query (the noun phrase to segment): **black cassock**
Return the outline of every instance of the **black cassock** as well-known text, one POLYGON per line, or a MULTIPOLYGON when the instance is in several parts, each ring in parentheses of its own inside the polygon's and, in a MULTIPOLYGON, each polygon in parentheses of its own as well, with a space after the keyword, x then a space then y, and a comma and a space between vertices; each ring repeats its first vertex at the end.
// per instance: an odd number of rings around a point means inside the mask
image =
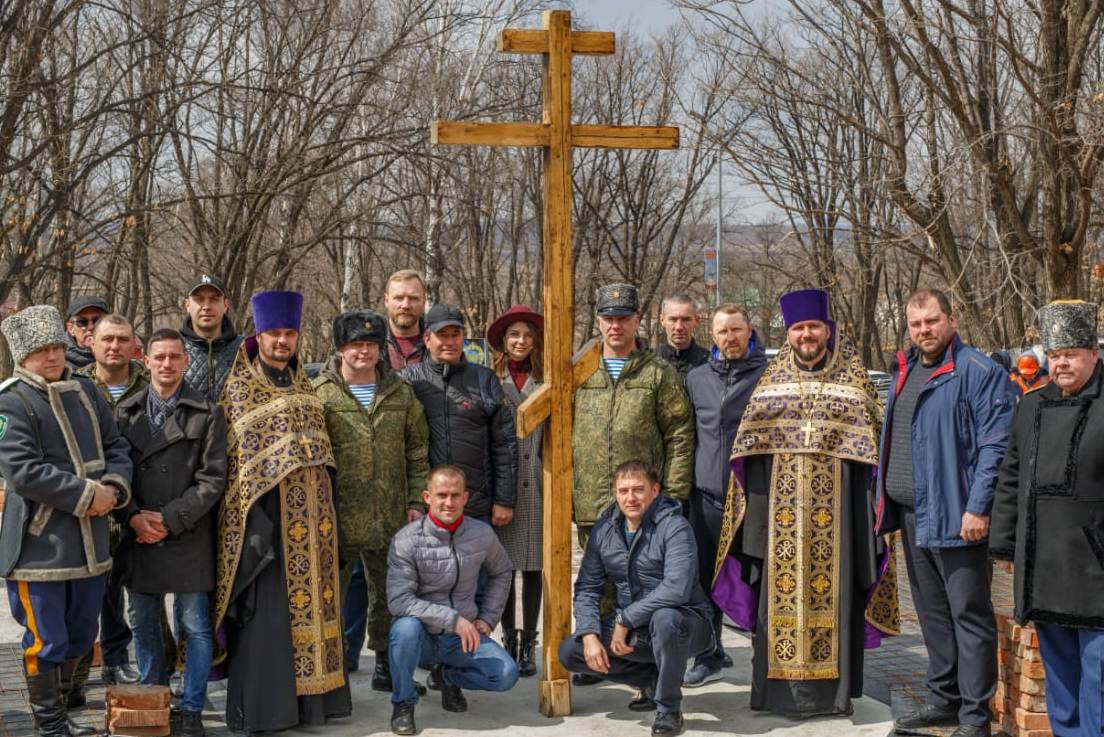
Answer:
POLYGON ((767 679, 767 596, 762 595, 761 586, 765 574, 763 562, 767 552, 772 455, 755 455, 746 458, 747 511, 731 550, 739 550, 744 579, 759 593, 757 625, 753 641, 751 708, 801 718, 832 714, 851 714, 851 699, 861 697, 863 690, 864 619, 867 593, 877 580, 878 552, 874 534, 874 512, 869 496, 872 467, 850 461, 841 461, 842 519, 838 560, 840 566, 839 617, 839 678, 810 680, 767 679))
POLYGON ((351 699, 347 678, 341 687, 319 695, 297 696, 287 589, 280 523, 280 488, 275 488, 258 500, 250 511, 246 526, 245 541, 227 616, 229 671, 226 711, 226 723, 232 730, 252 732, 283 730, 301 725, 320 725, 329 719, 351 715, 351 699))

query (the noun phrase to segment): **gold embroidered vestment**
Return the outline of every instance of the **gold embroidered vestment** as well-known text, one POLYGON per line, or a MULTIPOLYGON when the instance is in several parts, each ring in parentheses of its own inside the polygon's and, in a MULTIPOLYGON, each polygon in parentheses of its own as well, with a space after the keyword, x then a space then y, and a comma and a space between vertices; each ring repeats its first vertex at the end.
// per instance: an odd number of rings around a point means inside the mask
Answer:
POLYGON ((338 545, 335 507, 328 467, 336 465, 325 426, 322 402, 315 395, 301 366, 294 370, 292 386, 283 389, 272 384, 242 346, 229 375, 221 402, 228 425, 228 488, 220 511, 218 573, 214 621, 221 623, 226 614, 242 552, 248 515, 254 504, 272 490, 280 495, 280 525, 295 671, 296 693, 300 696, 322 694, 342 686, 345 682, 339 596, 338 545))
MULTIPOLYGON (((767 644, 767 678, 791 680, 835 679, 839 677, 841 534, 850 534, 850 522, 843 518, 842 468, 845 460, 876 467, 881 411, 876 392, 851 343, 841 338, 823 370, 799 373, 790 346, 785 346, 764 373, 747 405, 733 448, 732 459, 771 454, 767 548, 760 597, 767 596, 767 644)), ((887 634, 898 633, 895 574, 882 577, 866 611, 866 620, 887 634)), ((717 563, 718 571, 747 511, 746 491, 734 475, 727 499, 717 563)), ((895 573, 892 559, 887 573, 895 573)))

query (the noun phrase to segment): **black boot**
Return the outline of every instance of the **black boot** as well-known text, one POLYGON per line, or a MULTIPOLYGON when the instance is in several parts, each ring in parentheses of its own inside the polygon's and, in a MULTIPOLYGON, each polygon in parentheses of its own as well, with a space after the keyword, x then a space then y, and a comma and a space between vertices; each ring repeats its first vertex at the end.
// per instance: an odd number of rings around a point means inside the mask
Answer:
MULTIPOLYGON (((90 660, 87 656, 67 659, 57 669, 58 673, 59 689, 63 703, 67 704, 71 702, 75 693, 79 688, 83 699, 83 683, 80 673, 86 666, 86 659, 90 665, 90 660)), ((95 728, 81 726, 74 722, 66 710, 66 717, 69 733, 74 737, 89 737, 100 733, 95 728)))
POLYGON ((202 712, 184 711, 182 709, 181 714, 179 730, 172 733, 176 735, 180 737, 205 737, 205 730, 202 721, 202 712))
POLYGON ((77 664, 71 676, 63 668, 61 687, 67 709, 72 710, 85 706, 87 702, 85 691, 85 684, 88 678, 94 654, 91 652, 77 660, 77 664))
POLYGON ((391 692, 393 688, 391 673, 389 665, 389 655, 387 651, 375 651, 375 666, 371 682, 371 686, 373 690, 384 692, 391 692))
POLYGON ((441 685, 441 700, 443 709, 450 712, 466 712, 468 707, 467 701, 460 687, 447 684, 443 677, 443 666, 439 664, 434 667, 436 679, 441 685))
POLYGON ((504 627, 502 644, 508 655, 517 663, 519 656, 519 635, 520 631, 517 629, 505 629, 504 627))
POLYGON ((414 718, 415 706, 414 702, 405 702, 394 705, 391 720, 391 729, 393 734, 400 735, 416 735, 417 729, 414 718))
POLYGON ((529 677, 534 676, 537 670, 534 659, 534 653, 538 635, 537 631, 533 630, 523 630, 516 660, 518 665, 518 672, 520 677, 529 677))
POLYGON ((39 737, 70 737, 65 706, 60 688, 60 668, 52 667, 35 675, 25 674, 28 691, 28 695, 34 722, 34 733, 39 737))

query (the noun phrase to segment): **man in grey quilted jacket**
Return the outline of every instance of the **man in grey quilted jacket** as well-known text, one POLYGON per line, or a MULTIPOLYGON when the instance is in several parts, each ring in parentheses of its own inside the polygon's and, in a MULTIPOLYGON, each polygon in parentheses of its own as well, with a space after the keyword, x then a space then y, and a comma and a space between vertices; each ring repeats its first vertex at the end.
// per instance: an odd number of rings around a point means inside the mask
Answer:
POLYGON ((403 735, 415 734, 414 710, 418 699, 414 677, 415 667, 433 667, 436 682, 441 685, 443 709, 456 713, 468 710, 462 689, 507 691, 518 681, 517 663, 489 636, 501 617, 513 573, 511 561, 489 524, 463 516, 468 496, 463 470, 446 464, 431 470, 423 496, 429 514, 405 526, 392 540, 388 556, 387 594, 390 613, 394 619, 390 630, 389 651, 393 689, 392 733, 403 735), (475 599, 481 570, 486 569, 487 581, 479 602, 475 599))

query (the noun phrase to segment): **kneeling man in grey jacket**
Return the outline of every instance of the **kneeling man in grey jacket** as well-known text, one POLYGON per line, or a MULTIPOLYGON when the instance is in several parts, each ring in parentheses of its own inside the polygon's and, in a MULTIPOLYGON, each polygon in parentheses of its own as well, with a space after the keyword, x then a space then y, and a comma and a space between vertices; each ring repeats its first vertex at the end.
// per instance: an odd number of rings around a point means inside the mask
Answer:
POLYGON ((391 731, 400 735, 415 734, 414 709, 418 699, 414 678, 415 667, 433 667, 436 682, 441 685, 443 709, 455 712, 466 712, 467 704, 461 689, 507 691, 518 681, 517 663, 489 635, 501 617, 513 573, 511 561, 490 525, 462 515, 468 498, 463 470, 444 464, 431 470, 423 496, 429 514, 407 525, 393 537, 388 556, 387 596, 390 613, 394 618, 390 631, 389 654, 393 687, 391 731), (477 600, 476 594, 482 569, 488 577, 481 597, 477 600))

